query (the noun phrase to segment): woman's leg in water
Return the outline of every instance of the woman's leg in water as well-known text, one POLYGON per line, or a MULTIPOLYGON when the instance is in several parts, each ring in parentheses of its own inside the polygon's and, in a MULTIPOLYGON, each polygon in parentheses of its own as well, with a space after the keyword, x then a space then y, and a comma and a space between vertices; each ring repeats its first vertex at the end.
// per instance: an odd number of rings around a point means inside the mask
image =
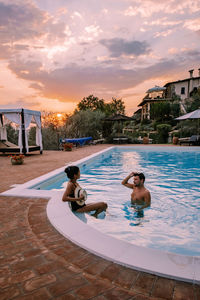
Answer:
POLYGON ((106 211, 107 207, 107 204, 104 202, 96 202, 98 203, 94 203, 88 204, 85 206, 75 211, 78 212, 87 212, 94 211, 95 209, 95 213, 92 215, 95 217, 97 217, 99 213, 103 212, 101 211, 106 211))

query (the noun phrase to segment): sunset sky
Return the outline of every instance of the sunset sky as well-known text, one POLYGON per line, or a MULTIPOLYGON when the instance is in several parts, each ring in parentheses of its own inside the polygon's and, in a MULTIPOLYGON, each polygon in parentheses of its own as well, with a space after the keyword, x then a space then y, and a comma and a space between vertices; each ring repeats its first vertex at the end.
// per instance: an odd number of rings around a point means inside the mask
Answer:
POLYGON ((198 68, 200 68, 200 0, 170 0, 166 1, 154 0, 17 0, 0 0, 0 108, 24 108, 38 110, 44 110, 71 113, 81 99, 91 94, 109 101, 114 97, 123 99, 126 106, 126 114, 132 115, 147 90, 156 85, 162 86, 169 81, 189 78, 188 70, 195 69, 194 76, 198 76, 198 68))

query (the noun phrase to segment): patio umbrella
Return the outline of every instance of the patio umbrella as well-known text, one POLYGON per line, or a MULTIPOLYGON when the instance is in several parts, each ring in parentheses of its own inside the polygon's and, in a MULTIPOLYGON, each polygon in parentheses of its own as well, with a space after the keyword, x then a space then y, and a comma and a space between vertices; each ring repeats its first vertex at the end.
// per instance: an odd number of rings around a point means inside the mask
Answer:
POLYGON ((179 120, 194 119, 199 119, 200 117, 200 108, 196 110, 186 114, 175 119, 175 120, 179 120))
POLYGON ((134 118, 130 117, 120 114, 116 114, 116 115, 111 116, 104 119, 106 121, 132 121, 133 119, 134 118))
POLYGON ((198 134, 199 132, 199 126, 200 112, 200 108, 196 110, 186 114, 175 119, 175 120, 179 120, 194 119, 198 119, 198 134))
MULTIPOLYGON (((135 120, 131 117, 125 116, 127 115, 120 114, 116 114, 109 117, 106 117, 104 120, 104 121, 117 122, 118 126, 119 127, 119 124, 122 122, 127 121, 131 121, 135 120)), ((118 127, 119 132, 120 130, 118 127)))

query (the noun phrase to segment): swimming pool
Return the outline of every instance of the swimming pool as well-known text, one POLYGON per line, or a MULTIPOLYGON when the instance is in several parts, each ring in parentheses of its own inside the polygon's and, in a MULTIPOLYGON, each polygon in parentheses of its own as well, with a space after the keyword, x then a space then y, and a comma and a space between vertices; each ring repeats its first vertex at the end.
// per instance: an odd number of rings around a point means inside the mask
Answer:
MULTIPOLYGON (((18 184, 12 185, 12 188, 0 194, 4 196, 16 196, 30 198, 49 198, 46 210, 48 219, 57 231, 69 240, 88 251, 105 259, 124 266, 137 270, 172 279, 195 283, 200 283, 200 256, 193 256, 183 255, 166 251, 162 251, 158 249, 154 249, 136 245, 124 240, 116 238, 111 235, 106 234, 92 226, 82 221, 72 213, 68 203, 61 201, 63 193, 62 189, 47 190, 43 189, 35 189, 40 186, 44 189, 44 185, 48 186, 49 181, 53 182, 57 179, 63 177, 65 166, 73 164, 78 165, 82 168, 89 164, 92 164, 94 160, 99 159, 114 149, 121 147, 109 147, 101 151, 94 153, 89 156, 67 164, 60 168, 31 180, 23 184, 18 184)), ((161 152, 170 150, 179 151, 183 153, 192 151, 199 152, 200 148, 189 147, 169 146, 165 147, 161 146, 141 145, 136 145, 134 149, 141 149, 152 150, 156 149, 161 152)), ((76 152, 74 156, 76 160, 76 152)), ((100 221, 103 223, 105 219, 100 221)))
MULTIPOLYGON (((111 150, 107 151, 95 158, 80 164, 81 174, 80 185, 88 191, 88 202, 106 201, 109 207, 108 213, 104 219, 95 219, 87 214, 77 214, 84 222, 110 236, 127 241, 135 245, 176 253, 193 256, 200 256, 200 186, 200 153, 199 148, 184 147, 184 149, 179 147, 116 147, 111 150), (128 175, 131 171, 140 171, 144 172, 146 179, 145 185, 150 190, 152 197, 152 203, 150 208, 144 210, 144 215, 137 215, 130 205, 130 198, 131 190, 121 185, 122 179, 128 175)), ((65 174, 62 173, 46 181, 33 186, 33 189, 61 191, 65 188, 67 179, 65 174)))

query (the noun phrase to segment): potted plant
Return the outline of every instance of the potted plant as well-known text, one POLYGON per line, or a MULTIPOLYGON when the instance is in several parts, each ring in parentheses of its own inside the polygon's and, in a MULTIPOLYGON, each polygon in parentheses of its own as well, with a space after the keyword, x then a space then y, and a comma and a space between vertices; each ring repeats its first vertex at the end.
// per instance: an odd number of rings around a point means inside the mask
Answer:
POLYGON ((143 144, 149 144, 149 137, 148 136, 144 136, 143 139, 143 144))
POLYGON ((172 141, 174 145, 177 145, 179 140, 178 133, 174 133, 173 136, 173 137, 172 141))
POLYGON ((11 155, 10 157, 12 166, 13 165, 20 165, 24 163, 24 155, 20 154, 18 155, 11 155))
POLYGON ((72 151, 73 144, 71 143, 64 143, 64 151, 72 151))

